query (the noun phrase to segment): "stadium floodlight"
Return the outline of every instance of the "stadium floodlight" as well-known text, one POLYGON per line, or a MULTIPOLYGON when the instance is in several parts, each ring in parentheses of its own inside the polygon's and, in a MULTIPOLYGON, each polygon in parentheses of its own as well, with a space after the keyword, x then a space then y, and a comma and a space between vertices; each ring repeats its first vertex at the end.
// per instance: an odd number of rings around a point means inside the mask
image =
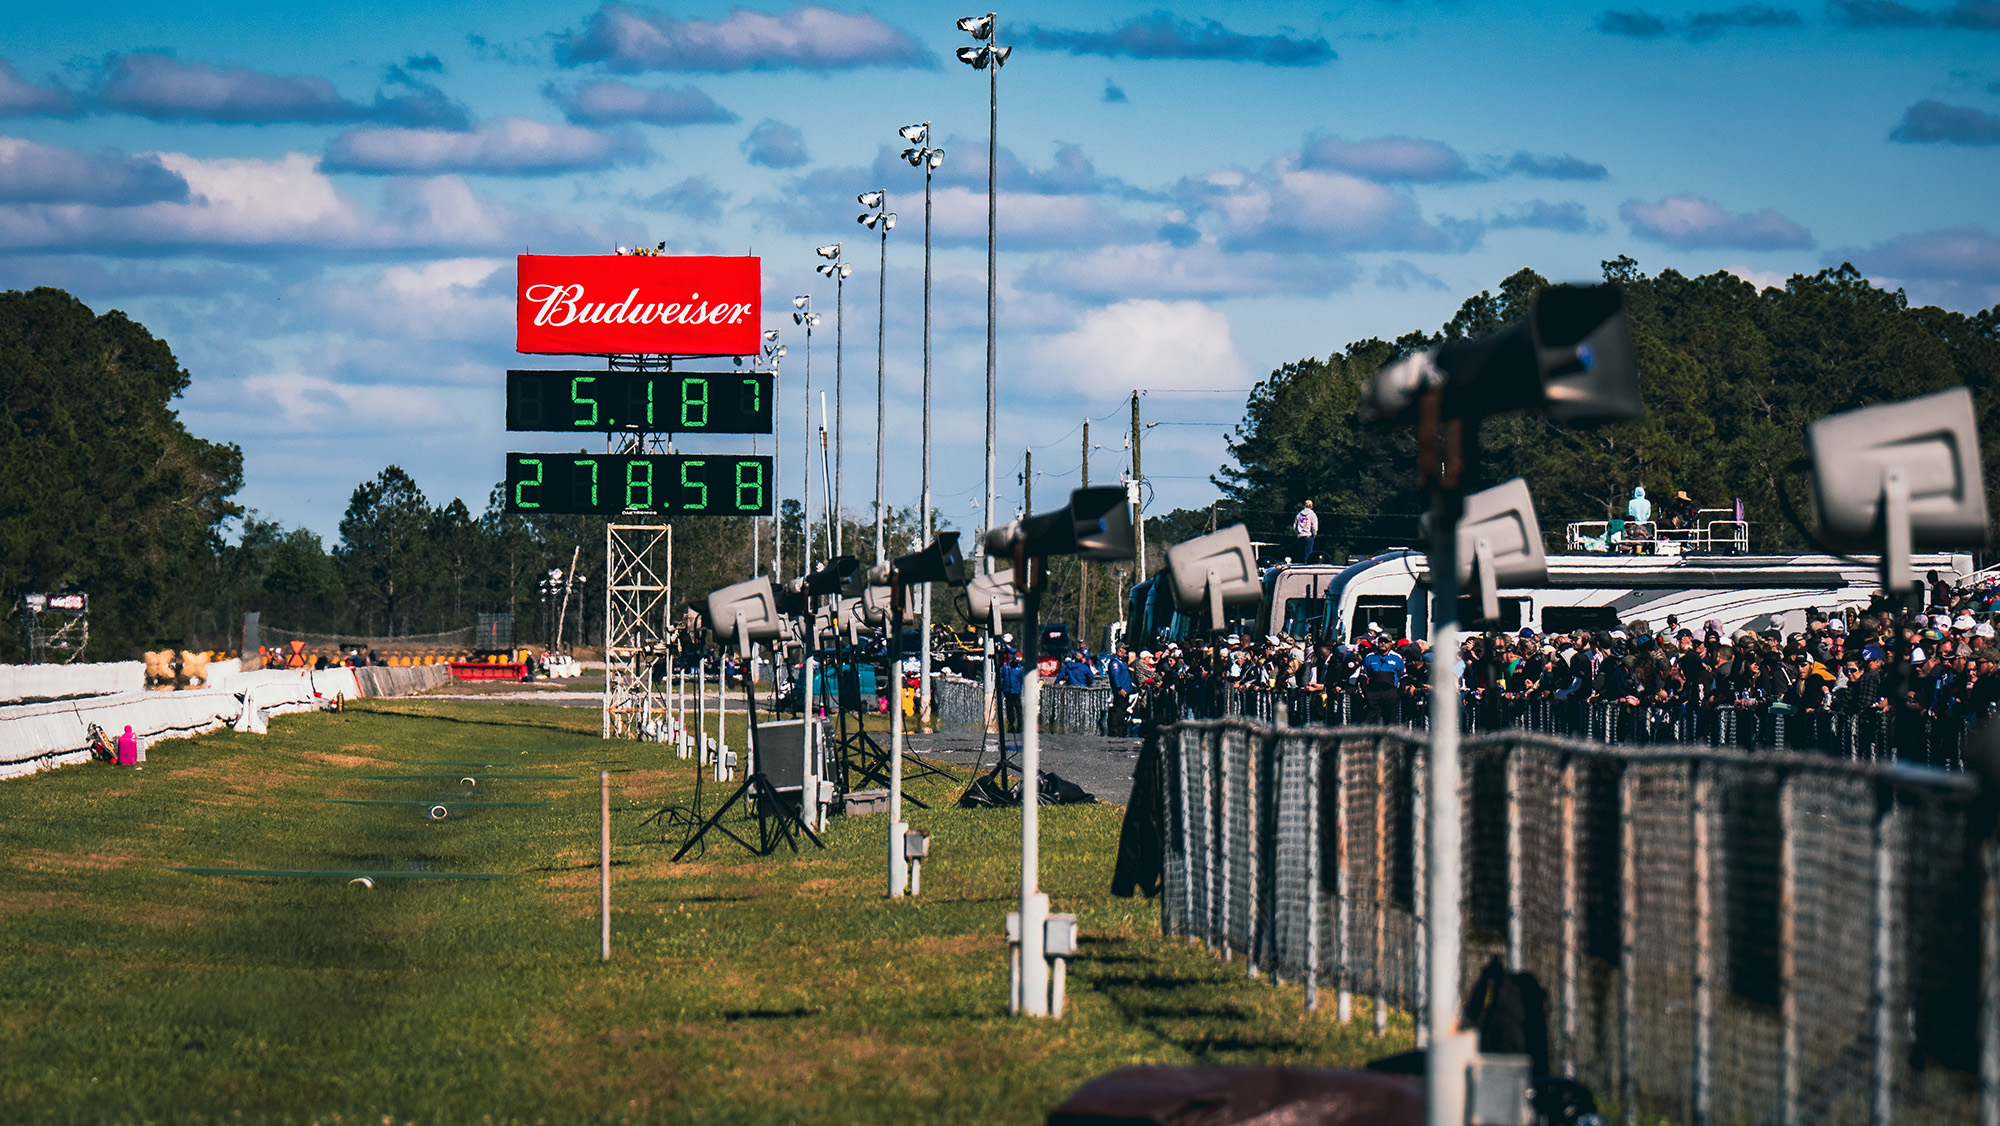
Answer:
POLYGON ((1262 585, 1248 526, 1239 524, 1167 548, 1166 561, 1177 609, 1191 614, 1206 606, 1210 631, 1219 632, 1224 628, 1224 607, 1229 604, 1254 603, 1262 598, 1262 585))
POLYGON ((927 139, 930 123, 926 121, 921 123, 904 126, 897 131, 907 141, 914 145, 921 145, 927 139))
POLYGON ((976 39, 984 40, 992 35, 996 14, 989 12, 982 16, 971 16, 960 18, 955 22, 958 29, 971 35, 976 39))
POLYGON ((1482 620, 1490 622, 1499 617, 1498 588, 1503 583, 1511 587, 1540 586, 1547 582, 1547 567, 1541 533, 1527 482, 1517 477, 1500 485, 1466 497, 1456 534, 1456 565, 1460 587, 1477 582, 1482 620))
POLYGON ((1915 547, 1979 547, 1988 543, 1988 516, 1973 395, 1963 386, 1909 400, 1867 407, 1822 418, 1807 428, 1806 439, 1812 470, 1815 519, 1821 538, 1836 549, 1881 552, 1884 590, 1897 595, 1915 586, 1910 555, 1915 547))
POLYGON ((793 302, 795 309, 805 309, 809 303, 810 299, 809 295, 800 295, 794 297, 793 302))
POLYGON ((1636 361, 1622 296, 1614 285, 1553 285, 1536 296, 1524 322, 1478 339, 1449 342, 1386 366, 1363 387, 1362 410, 1368 418, 1393 422, 1415 422, 1428 392, 1440 392, 1439 418, 1474 418, 1520 409, 1544 408, 1553 419, 1566 422, 1611 421, 1639 418, 1642 412, 1636 361))
POLYGON ((882 189, 859 193, 856 198, 858 203, 865 207, 872 208, 878 208, 882 206, 886 196, 886 191, 882 189))
POLYGON ((1020 591, 1013 584, 1013 572, 1008 568, 991 573, 972 577, 965 590, 970 620, 977 623, 987 624, 995 620, 995 616, 1004 620, 1019 620, 1025 616, 1026 606, 1020 591))
POLYGON ((840 255, 842 248, 840 242, 827 245, 816 247, 815 252, 819 257, 830 259, 837 259, 840 255))

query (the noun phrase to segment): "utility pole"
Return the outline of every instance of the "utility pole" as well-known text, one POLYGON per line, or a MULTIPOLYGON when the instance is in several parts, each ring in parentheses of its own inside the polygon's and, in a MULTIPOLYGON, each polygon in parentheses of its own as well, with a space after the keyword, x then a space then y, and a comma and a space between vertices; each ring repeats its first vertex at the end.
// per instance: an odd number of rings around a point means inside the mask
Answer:
POLYGON ((1133 584, 1144 581, 1147 571, 1146 541, 1143 514, 1143 482, 1141 466, 1141 440, 1143 429, 1141 424, 1139 391, 1135 389, 1131 396, 1131 470, 1135 491, 1135 498, 1133 506, 1133 522, 1136 535, 1136 555, 1137 567, 1133 584))
MULTIPOLYGON (((1025 448, 1024 453, 1023 494, 1023 517, 1032 516, 1032 480, 1033 476, 1032 461, 1032 448, 1025 448)), ((1017 576, 1017 579, 1025 580, 1027 576, 1017 576)))
MULTIPOLYGON (((1088 626, 1089 572, 1087 563, 1079 555, 1078 635, 1079 643, 1087 645, 1090 637, 1088 626)), ((1090 420, 1087 415, 1082 422, 1081 486, 1087 488, 1090 483, 1090 420)))

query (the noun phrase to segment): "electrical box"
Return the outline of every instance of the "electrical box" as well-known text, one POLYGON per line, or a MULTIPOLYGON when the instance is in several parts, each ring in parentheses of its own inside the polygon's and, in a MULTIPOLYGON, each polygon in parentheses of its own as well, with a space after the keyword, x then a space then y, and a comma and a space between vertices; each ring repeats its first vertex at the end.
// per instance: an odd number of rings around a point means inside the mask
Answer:
POLYGON ((1044 952, 1047 957, 1072 957, 1077 954, 1080 935, 1077 916, 1070 914, 1052 914, 1045 920, 1044 952))
POLYGON ((928 831, 920 830, 910 830, 904 834, 904 850, 906 859, 919 860, 927 858, 931 835, 928 831))

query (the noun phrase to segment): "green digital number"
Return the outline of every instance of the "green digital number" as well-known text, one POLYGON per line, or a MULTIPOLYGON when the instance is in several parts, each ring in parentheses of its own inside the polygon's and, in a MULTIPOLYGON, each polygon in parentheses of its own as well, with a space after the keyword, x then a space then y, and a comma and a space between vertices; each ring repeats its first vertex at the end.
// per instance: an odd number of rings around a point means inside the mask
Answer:
POLYGON ((697 490, 700 498, 695 504, 681 506, 689 511, 700 512, 706 511, 708 504, 708 487, 705 481, 705 473, 701 474, 703 480, 691 480, 691 472, 705 468, 706 459, 691 459, 682 463, 680 478, 681 485, 685 488, 697 490))
POLYGON ((645 417, 649 430, 655 421, 655 392, 656 380, 649 378, 646 381, 646 396, 645 417))
POLYGON ((650 510, 654 508, 653 462, 642 457, 627 461, 625 471, 625 510, 650 510), (643 490, 643 501, 638 499, 639 490, 643 490), (639 478, 643 470, 643 479, 639 478))
POLYGON ((763 463, 755 461, 739 461, 735 467, 735 504, 738 511, 747 512, 762 512, 766 509, 764 471, 763 463), (755 502, 746 503, 744 499, 746 490, 754 492, 755 502), (746 470, 752 479, 746 481, 746 470))
POLYGON ((681 381, 681 422, 683 427, 689 429, 701 429, 709 426, 709 414, 710 394, 708 380, 699 378, 686 378, 681 381), (694 417, 698 408, 699 418, 694 417))
POLYGON ((571 380, 570 389, 571 403, 579 407, 588 404, 589 410, 588 419, 576 418, 573 423, 577 427, 595 426, 598 421, 598 403, 596 399, 582 393, 582 385, 596 382, 595 377, 576 377, 571 380))
MULTIPOLYGON (((597 460, 586 458, 577 458, 573 460, 573 471, 588 467, 588 507, 581 510, 588 512, 596 512, 599 504, 599 469, 597 460)), ((583 483, 580 477, 572 477, 572 501, 578 505, 582 505, 583 483)))
POLYGON ((523 491, 526 487, 538 487, 543 484, 544 476, 543 461, 537 458, 517 458, 517 464, 524 466, 532 466, 534 471, 534 479, 530 481, 516 481, 514 497, 517 508, 529 509, 540 508, 540 503, 526 500, 523 491))
POLYGON ((742 383, 743 394, 742 403, 743 412, 754 414, 761 410, 761 381, 754 378, 743 378, 742 383))

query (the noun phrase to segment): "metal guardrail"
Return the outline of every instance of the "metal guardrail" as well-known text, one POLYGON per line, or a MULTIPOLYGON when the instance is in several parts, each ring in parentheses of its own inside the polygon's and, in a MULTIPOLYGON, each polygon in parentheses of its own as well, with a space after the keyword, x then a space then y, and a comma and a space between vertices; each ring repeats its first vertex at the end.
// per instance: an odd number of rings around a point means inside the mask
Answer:
MULTIPOLYGON (((1529 1023, 1545 1012, 1548 1057, 1537 1064, 1618 1100, 1629 1123, 1642 1114, 1686 1122, 1994 1122, 2000 1115, 2000 868, 1987 809, 1969 776, 1805 755, 1680 746, 1602 746, 1518 731, 1476 736, 1463 742, 1463 980, 1473 981, 1489 957, 1531 977, 1529 1023)), ((1304 982, 1309 1009, 1331 988, 1340 1022, 1365 1015, 1381 1035, 1392 1006, 1425 1018, 1425 738, 1406 728, 1350 726, 1292 729, 1229 719, 1181 722, 1159 729, 1153 786, 1133 799, 1155 803, 1163 839, 1162 926, 1271 978, 1304 982)))
MULTIPOLYGON (((1081 734, 1123 734, 1106 730, 1114 693, 1108 686, 1083 688, 1066 685, 1044 683, 1041 687, 1041 730, 1046 733, 1081 734)), ((943 730, 980 730, 989 726, 984 714, 983 688, 980 682, 945 672, 937 678, 933 713, 943 730)))

